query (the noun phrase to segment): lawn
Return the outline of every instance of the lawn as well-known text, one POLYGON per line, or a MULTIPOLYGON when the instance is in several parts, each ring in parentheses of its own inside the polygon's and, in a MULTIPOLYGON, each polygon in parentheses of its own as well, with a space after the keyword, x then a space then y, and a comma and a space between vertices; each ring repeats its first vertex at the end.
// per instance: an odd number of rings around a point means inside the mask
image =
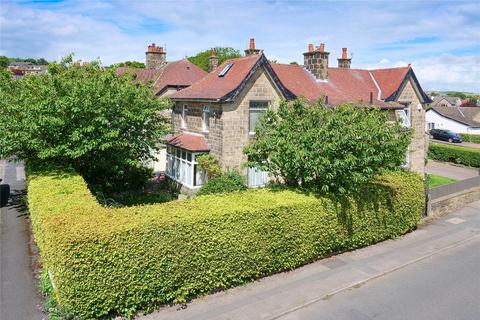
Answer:
POLYGON ((432 174, 428 175, 429 188, 433 188, 448 184, 458 181, 457 179, 454 179, 442 176, 434 175, 430 175, 432 174))

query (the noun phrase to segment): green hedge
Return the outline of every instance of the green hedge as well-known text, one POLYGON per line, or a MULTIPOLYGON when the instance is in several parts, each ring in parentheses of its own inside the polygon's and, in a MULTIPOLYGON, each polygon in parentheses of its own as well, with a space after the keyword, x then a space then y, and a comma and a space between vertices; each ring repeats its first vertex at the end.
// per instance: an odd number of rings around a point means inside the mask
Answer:
POLYGON ((465 142, 478 143, 480 144, 480 134, 466 134, 462 133, 461 136, 465 142))
POLYGON ((332 199, 306 194, 299 191, 258 189, 224 195, 211 195, 161 204, 114 209, 100 206, 90 193, 83 179, 75 173, 37 174, 30 172, 28 178, 28 201, 36 240, 40 249, 43 264, 52 276, 56 300, 64 309, 84 319, 96 318, 115 314, 130 315, 139 310, 150 311, 164 303, 181 301, 217 290, 239 285, 268 274, 294 268, 334 252, 356 248, 401 235, 415 228, 423 212, 424 203, 422 178, 412 173, 393 173, 382 176, 375 185, 365 187, 358 202, 351 199, 348 211, 332 199))
POLYGON ((428 158, 435 160, 441 161, 452 162, 468 166, 475 167, 480 167, 480 149, 469 148, 458 146, 443 144, 432 143, 429 145, 428 158))

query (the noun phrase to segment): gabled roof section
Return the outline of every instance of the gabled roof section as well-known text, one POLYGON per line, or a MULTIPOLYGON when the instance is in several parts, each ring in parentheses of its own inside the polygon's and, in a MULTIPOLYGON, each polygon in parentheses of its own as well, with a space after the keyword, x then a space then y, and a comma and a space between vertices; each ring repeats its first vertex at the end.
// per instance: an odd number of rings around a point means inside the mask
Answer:
POLYGON ((133 68, 129 67, 121 67, 116 70, 116 74, 120 76, 126 73, 131 73, 135 75, 135 79, 134 82, 147 84, 148 85, 152 85, 155 95, 161 94, 167 87, 187 87, 191 85, 202 78, 207 75, 207 73, 186 59, 166 63, 162 68, 158 69, 133 68))
POLYGON ((362 102, 366 104, 370 104, 370 96, 372 96, 372 105, 383 107, 396 107, 397 104, 387 103, 379 99, 379 90, 368 70, 340 68, 328 68, 328 81, 320 81, 315 79, 313 75, 300 65, 280 64, 272 64, 272 67, 285 87, 298 97, 302 96, 311 101, 315 101, 322 98, 326 99, 330 105, 336 105, 351 102, 362 102))
POLYGON ((394 94, 399 88, 406 76, 410 68, 408 65, 407 67, 391 68, 379 69, 375 69, 370 71, 374 77, 377 83, 381 89, 381 99, 385 100, 394 94))
POLYGON ((234 100, 246 85, 248 81, 258 69, 263 66, 267 73, 278 88, 287 99, 295 98, 280 82, 277 76, 263 53, 255 55, 251 55, 235 59, 227 60, 211 72, 206 76, 189 87, 185 89, 175 93, 170 96, 173 100, 203 100, 221 102, 229 102, 234 100), (231 66, 226 73, 221 76, 218 75, 231 63, 231 66))
POLYGON ((480 127, 480 108, 476 107, 451 107, 437 106, 430 109, 434 111, 440 115, 468 126, 471 127, 480 127))
POLYGON ((413 70, 410 66, 406 67, 394 68, 380 69, 372 70, 371 73, 375 78, 381 89, 382 93, 382 99, 385 101, 395 101, 399 98, 400 94, 407 83, 411 80, 414 88, 419 96, 422 103, 431 103, 432 101, 428 95, 424 92, 419 83, 413 70))

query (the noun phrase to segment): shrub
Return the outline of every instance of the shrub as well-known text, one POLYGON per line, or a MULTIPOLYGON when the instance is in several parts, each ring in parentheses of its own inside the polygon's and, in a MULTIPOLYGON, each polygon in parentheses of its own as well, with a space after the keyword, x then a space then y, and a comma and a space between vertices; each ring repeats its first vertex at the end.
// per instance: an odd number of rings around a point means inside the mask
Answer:
POLYGON ((465 142, 478 143, 480 144, 480 134, 466 134, 462 133, 461 136, 465 142))
POLYGON ((428 157, 430 159, 441 161, 452 162, 468 166, 475 167, 480 167, 480 149, 476 149, 450 145, 444 144, 431 143, 429 146, 428 157))
POLYGON ((277 110, 267 110, 260 119, 255 131, 255 136, 251 143, 243 150, 248 158, 248 167, 268 171, 271 176, 278 177, 287 184, 292 186, 313 187, 324 192, 346 193, 351 192, 381 172, 387 170, 398 170, 405 161, 405 155, 411 139, 412 130, 401 126, 400 123, 389 123, 386 111, 360 105, 342 105, 332 108, 321 103, 310 105, 297 99, 292 103, 283 101, 277 110))
POLYGON ((221 176, 208 180, 206 184, 200 189, 197 195, 203 195, 221 193, 227 193, 229 192, 246 190, 247 188, 245 182, 245 178, 241 176, 237 171, 231 171, 226 173, 221 176))
POLYGON ((206 174, 208 178, 209 179, 220 176, 222 172, 218 159, 212 154, 203 154, 195 158, 197 159, 198 165, 206 174))
POLYGON ((402 172, 383 175, 373 184, 366 185, 356 199, 350 198, 348 211, 333 199, 291 190, 254 189, 220 196, 210 195, 160 204, 115 209, 103 207, 97 203, 81 177, 71 172, 34 173, 29 169, 28 182, 28 201, 36 240, 40 249, 43 265, 52 275, 55 297, 60 307, 81 318, 98 318, 116 314, 131 315, 138 310, 149 312, 163 303, 178 302, 217 290, 239 285, 268 274, 294 268, 334 252, 356 248, 401 235, 415 228, 423 212, 424 202, 422 178, 412 173, 402 172))

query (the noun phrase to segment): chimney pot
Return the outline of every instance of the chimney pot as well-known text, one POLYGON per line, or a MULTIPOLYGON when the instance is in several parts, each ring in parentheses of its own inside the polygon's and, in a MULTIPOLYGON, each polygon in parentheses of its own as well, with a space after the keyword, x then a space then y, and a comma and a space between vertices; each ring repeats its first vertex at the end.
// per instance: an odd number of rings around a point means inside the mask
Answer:
POLYGON ((323 43, 321 43, 318 50, 321 52, 324 52, 325 50, 325 44, 323 43))
POLYGON ((250 49, 255 49, 255 42, 254 38, 250 38, 249 50, 250 49))
POLYGON ((308 52, 313 52, 314 51, 314 47, 313 44, 308 44, 308 52))
POLYGON ((347 48, 342 48, 342 59, 347 59, 347 48))
POLYGON ((245 50, 245 53, 248 57, 250 55, 254 55, 258 54, 262 52, 262 50, 258 49, 255 48, 255 42, 254 38, 250 38, 249 48, 245 50))
POLYGON ((373 92, 370 92, 370 104, 373 104, 373 92))

